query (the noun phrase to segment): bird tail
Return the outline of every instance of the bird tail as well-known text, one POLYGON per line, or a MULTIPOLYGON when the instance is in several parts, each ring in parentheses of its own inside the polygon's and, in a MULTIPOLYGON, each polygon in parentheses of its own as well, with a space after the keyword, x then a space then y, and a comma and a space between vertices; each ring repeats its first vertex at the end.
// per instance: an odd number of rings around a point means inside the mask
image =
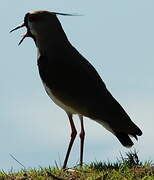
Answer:
POLYGON ((137 140, 138 140, 137 136, 141 136, 142 135, 142 131, 134 124, 134 129, 133 134, 131 131, 131 133, 119 131, 120 130, 116 130, 110 126, 109 125, 108 123, 98 120, 96 120, 99 124, 103 125, 104 128, 108 130, 117 137, 121 144, 126 147, 129 148, 133 146, 134 144, 130 137, 131 136, 135 138, 137 140))
MULTIPOLYGON (((131 139, 128 134, 120 132, 114 132, 114 134, 118 139, 123 146, 128 147, 128 148, 133 146, 134 144, 132 140, 131 139)), ((132 136, 135 137, 136 141, 137 140, 137 136, 136 135, 132 136)))
POLYGON ((114 131, 114 135, 115 135, 123 146, 128 147, 132 147, 134 144, 131 139, 130 136, 134 137, 137 141, 138 139, 139 138, 136 136, 141 136, 142 134, 142 132, 136 125, 134 126, 136 129, 135 133, 126 134, 128 133, 114 131))

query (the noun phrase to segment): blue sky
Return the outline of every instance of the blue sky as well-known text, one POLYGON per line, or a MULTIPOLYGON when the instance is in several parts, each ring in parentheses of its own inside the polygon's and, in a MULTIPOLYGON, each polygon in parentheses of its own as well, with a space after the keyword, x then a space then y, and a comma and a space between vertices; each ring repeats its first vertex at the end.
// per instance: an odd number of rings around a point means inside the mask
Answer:
MULTIPOLYGON (((79 1, 63 0, 50 0, 40 1, 20 0, 12 1, 6 0, 1 2, 0 12, 1 26, 1 41, 0 80, 1 84, 0 97, 1 101, 0 105, 1 109, 0 118, 1 122, 0 131, 1 148, 0 149, 0 169, 8 170, 12 167, 16 170, 22 167, 10 157, 9 152, 13 155, 27 167, 33 167, 53 165, 56 160, 58 164, 62 164, 70 136, 70 128, 65 112, 55 105, 46 94, 38 74, 36 59, 36 49, 32 40, 28 38, 23 42, 21 46, 17 45, 20 39, 20 35, 24 33, 25 29, 9 34, 10 30, 23 21, 24 16, 28 11, 37 10, 45 10, 68 13, 75 13, 82 14, 85 16, 67 17, 58 16, 70 41, 95 67, 111 92, 125 109, 131 117, 134 122, 142 129, 143 134, 135 144, 134 148, 139 152, 139 157, 143 160, 154 160, 154 145, 153 141, 154 135, 154 69, 154 13, 153 9, 154 5, 154 0, 115 0, 79 1)), ((125 153, 128 150, 120 145, 117 139, 109 132, 93 121, 85 118, 86 139, 85 146, 84 159, 86 163, 97 160, 107 161, 108 160, 114 160, 119 156, 119 152, 125 153)), ((77 138, 70 157, 69 164, 71 166, 76 164, 79 160, 79 138, 77 138)), ((79 121, 75 116, 75 122, 79 130, 79 121)))

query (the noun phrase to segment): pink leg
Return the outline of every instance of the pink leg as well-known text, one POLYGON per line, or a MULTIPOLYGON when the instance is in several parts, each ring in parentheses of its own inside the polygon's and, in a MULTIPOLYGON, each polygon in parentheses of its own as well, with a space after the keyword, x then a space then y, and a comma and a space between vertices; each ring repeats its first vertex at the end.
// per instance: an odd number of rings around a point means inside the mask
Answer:
POLYGON ((79 115, 80 120, 81 124, 81 128, 80 137, 81 142, 80 149, 80 166, 84 165, 83 164, 83 154, 84 144, 85 134, 83 120, 83 116, 79 115))
POLYGON ((71 137, 67 151, 63 166, 63 169, 65 169, 67 165, 68 160, 70 152, 72 148, 72 146, 74 142, 77 132, 72 118, 72 114, 68 113, 66 114, 68 115, 71 127, 71 132, 72 130, 71 135, 71 137))

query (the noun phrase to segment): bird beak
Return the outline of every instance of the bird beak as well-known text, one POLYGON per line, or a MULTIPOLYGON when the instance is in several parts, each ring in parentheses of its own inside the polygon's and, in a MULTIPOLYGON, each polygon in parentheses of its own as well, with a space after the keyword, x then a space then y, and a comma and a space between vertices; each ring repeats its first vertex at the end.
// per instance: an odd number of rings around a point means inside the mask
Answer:
MULTIPOLYGON (((10 31, 10 33, 14 31, 23 27, 26 27, 25 23, 24 23, 20 25, 10 31)), ((28 37, 29 37, 28 32, 26 34, 22 35, 22 38, 18 44, 19 46, 27 36, 28 37)))
POLYGON ((10 34, 12 32, 25 26, 25 23, 24 23, 20 25, 10 31, 10 34))

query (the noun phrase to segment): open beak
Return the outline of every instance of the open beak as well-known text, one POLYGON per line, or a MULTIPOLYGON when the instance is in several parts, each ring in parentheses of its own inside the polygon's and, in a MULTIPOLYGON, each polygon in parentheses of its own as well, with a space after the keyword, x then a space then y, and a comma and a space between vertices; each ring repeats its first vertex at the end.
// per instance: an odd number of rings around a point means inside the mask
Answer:
MULTIPOLYGON (((20 25, 10 31, 10 33, 14 31, 23 27, 26 27, 25 23, 24 23, 20 25)), ((27 36, 28 37, 29 37, 28 32, 26 34, 22 35, 22 38, 18 44, 19 46, 27 36)))
POLYGON ((10 31, 10 34, 12 32, 25 26, 25 23, 24 23, 20 25, 10 31))

